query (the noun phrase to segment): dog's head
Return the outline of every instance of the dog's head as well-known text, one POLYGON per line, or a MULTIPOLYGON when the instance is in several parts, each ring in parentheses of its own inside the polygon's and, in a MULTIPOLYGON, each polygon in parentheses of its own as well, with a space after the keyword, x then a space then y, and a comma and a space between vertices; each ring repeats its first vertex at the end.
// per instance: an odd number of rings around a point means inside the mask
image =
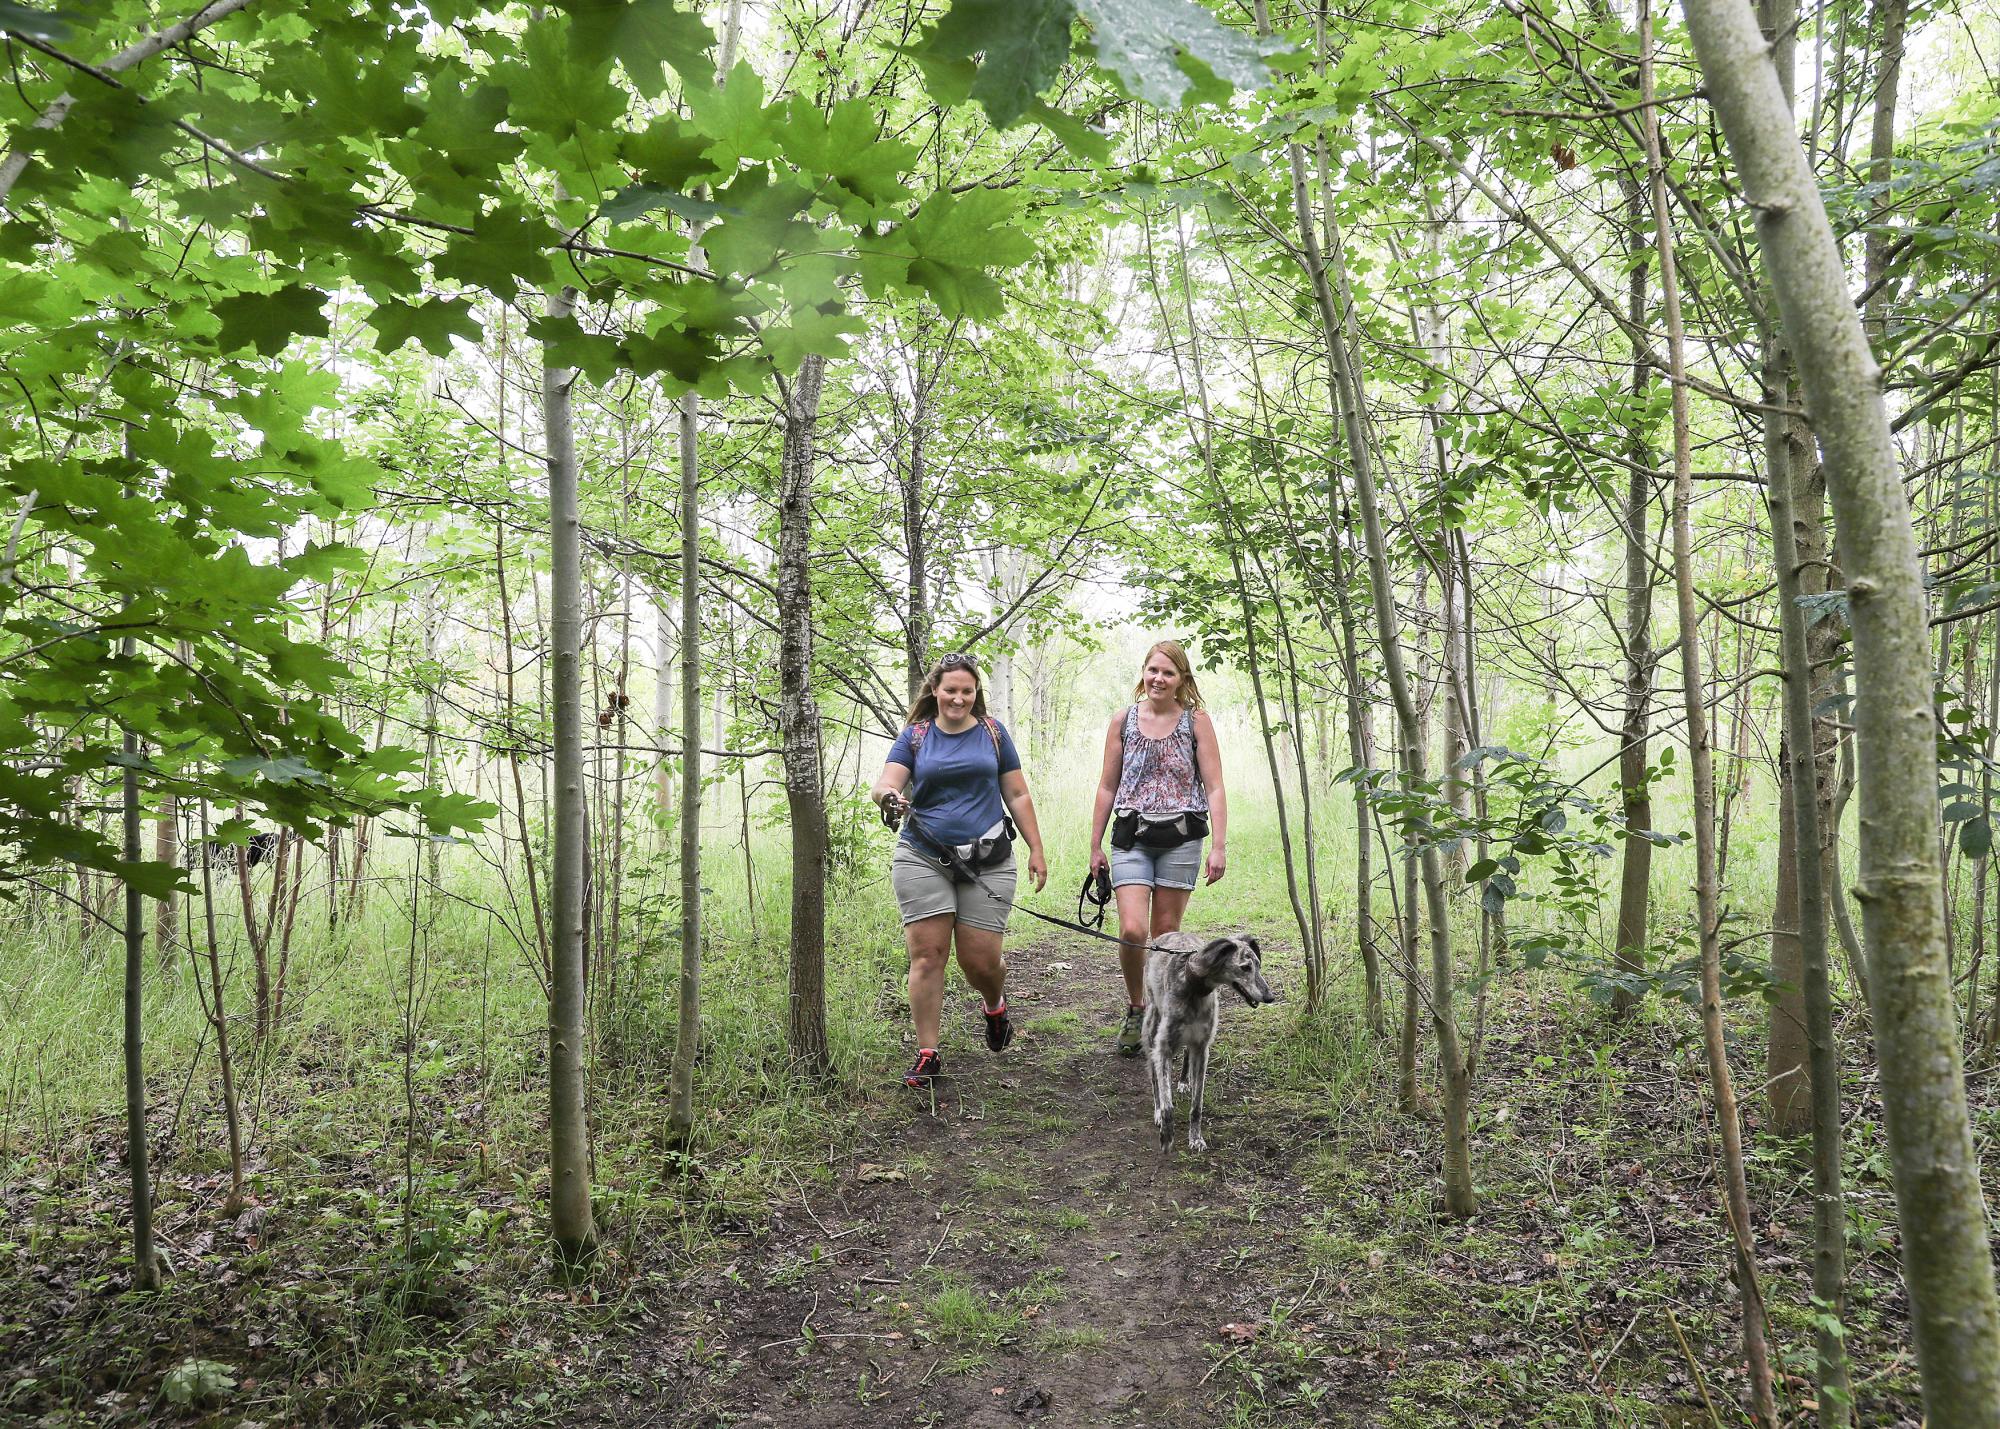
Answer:
POLYGON ((1189 974, 1214 988, 1229 987, 1235 991, 1248 1006, 1254 1007, 1275 1002, 1277 998, 1261 972, 1261 951, 1256 939, 1246 934, 1213 939, 1189 958, 1189 974))

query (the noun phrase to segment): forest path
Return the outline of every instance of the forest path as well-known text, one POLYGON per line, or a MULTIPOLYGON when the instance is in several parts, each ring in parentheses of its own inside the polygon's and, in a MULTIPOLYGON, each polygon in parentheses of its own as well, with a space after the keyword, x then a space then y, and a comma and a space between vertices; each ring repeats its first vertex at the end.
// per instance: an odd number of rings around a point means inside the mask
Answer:
POLYGON ((1163 1157, 1149 1116, 1145 1066, 1113 1052, 1122 999, 1109 946, 1072 935, 1010 947, 1010 998, 1019 1034, 1006 1054, 990 1056, 981 1040, 975 1002, 955 980, 946 1004, 945 1078, 932 1097, 900 1086, 901 1066, 881 1068, 881 1093, 869 1092, 856 1148, 831 1189, 805 1194, 776 1216, 768 1239, 689 1289, 712 1343, 708 1376, 691 1376, 689 1400, 654 1423, 788 1425, 1177 1425, 1221 1422, 1230 1377, 1216 1371, 1270 1313, 1287 1249, 1269 1233, 1295 1216, 1304 1188, 1288 1174, 1285 1127, 1260 1121, 1239 1055, 1258 1031, 1242 1006, 1226 1008, 1206 1104, 1207 1155, 1184 1150, 1185 1097, 1173 1152, 1163 1157))

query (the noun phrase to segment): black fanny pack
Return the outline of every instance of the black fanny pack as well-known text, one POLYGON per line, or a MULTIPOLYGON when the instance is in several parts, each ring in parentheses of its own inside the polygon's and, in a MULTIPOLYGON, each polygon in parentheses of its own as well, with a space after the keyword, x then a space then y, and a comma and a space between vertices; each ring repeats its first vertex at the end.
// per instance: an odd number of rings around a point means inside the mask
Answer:
POLYGON ((1124 851, 1139 847, 1157 851, 1178 847, 1185 843, 1205 838, 1209 832, 1208 815, 1198 811, 1188 811, 1169 818, 1146 818, 1133 809, 1118 814, 1112 822, 1110 840, 1112 848, 1124 851))
POLYGON ((951 873, 955 882, 968 883, 977 872, 1000 865, 1011 857, 1016 831, 1010 816, 1003 815, 998 831, 950 848, 938 861, 945 870, 951 873))

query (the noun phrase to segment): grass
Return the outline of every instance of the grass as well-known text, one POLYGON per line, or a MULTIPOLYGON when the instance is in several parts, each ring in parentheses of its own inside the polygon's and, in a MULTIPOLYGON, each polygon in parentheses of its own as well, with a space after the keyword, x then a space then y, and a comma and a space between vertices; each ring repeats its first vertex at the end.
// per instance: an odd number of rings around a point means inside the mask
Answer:
MULTIPOLYGON (((673 1047, 677 916, 671 859, 638 834, 627 873, 628 915, 593 1005, 591 1097, 603 1263, 590 1286, 552 1300, 546 1278, 546 1010, 537 977, 508 930, 532 922, 474 849, 445 852, 446 899, 411 912, 394 850, 380 854, 362 918, 329 932, 323 888, 309 885, 297 927, 289 1018, 264 1048, 250 1047, 240 907, 217 899, 256 1217, 242 1229, 217 1217, 225 1168, 214 1047, 191 966, 146 973, 149 1095, 162 1233, 181 1271, 149 1305, 112 1294, 122 1272, 120 957, 106 933, 79 951, 74 917, 52 903, 17 908, 0 931, 0 1304, 85 1307, 30 1332, 20 1310, 0 1313, 0 1416, 79 1412, 107 1392, 144 1405, 174 1364, 203 1355, 234 1366, 233 1411, 279 1423, 327 1412, 354 1422, 469 1422, 482 1411, 538 1423, 641 1373, 604 1351, 639 1334, 639 1307, 681 1302, 678 1281, 827 1186, 877 1078, 907 1050, 901 938, 884 878, 888 834, 865 821, 842 833, 856 858, 830 909, 827 1009, 836 1080, 820 1086, 795 1078, 783 1054, 786 849, 782 827, 753 835, 757 908, 746 897, 740 846, 712 837, 696 1140, 685 1159, 670 1153, 662 1092, 673 1047), (243 1353, 244 1325, 261 1325, 256 1355, 243 1353)), ((1708 1164, 1698 1047, 1686 1009, 1653 1004, 1623 1030, 1557 975, 1514 973, 1498 982, 1473 1127, 1483 1215, 1471 1233, 1437 1221, 1432 1131, 1395 1114, 1386 1050, 1362 1030, 1353 1007, 1351 825, 1344 790, 1321 795, 1315 815, 1334 984, 1323 1007, 1308 1014, 1261 747, 1240 714, 1221 714, 1232 806, 1229 877, 1197 893, 1190 922, 1258 931, 1288 1004, 1234 1022, 1218 1053, 1217 1076, 1252 1083, 1300 1189, 1246 1204, 1247 1239, 1295 1246, 1267 1316, 1278 1328, 1216 1373, 1241 1422, 1289 1423, 1347 1387, 1325 1373, 1330 1336, 1395 1357, 1383 1422, 1589 1422, 1606 1411, 1567 1397, 1579 1371, 1572 1353, 1499 1338, 1529 1317, 1557 1344, 1606 1318, 1611 1293, 1694 1302, 1688 1334, 1726 1363, 1728 1330, 1712 1207, 1687 1192, 1673 1222, 1635 1223, 1633 1187, 1708 1164), (1494 1345, 1429 1361, 1414 1348, 1449 1319, 1494 1345), (1528 1278, 1507 1282, 1520 1246, 1536 1247, 1528 1278)), ((1063 1355, 1103 1348, 1092 1326, 1035 1326, 1029 1311, 1061 1297, 1061 1281, 1037 1279, 1000 1299, 942 1283, 920 1313, 958 1370, 1023 1347, 1063 1355)), ((1850 1329, 1879 1368, 1898 1325, 1886 1159, 1871 1116, 1856 1117, 1849 1148, 1856 1282, 1850 1329)), ((1082 865, 1095 739, 1032 762, 1055 878, 1035 905, 1062 912, 1082 865)), ((1760 908, 1774 853, 1767 800, 1749 799, 1731 844, 1737 905, 1760 908)), ((1796 1206, 1806 1173, 1796 1145, 1751 1136, 1753 1195, 1760 1206, 1796 1206)), ((1677 1360, 1645 1323, 1613 1359, 1612 1396, 1670 1383, 1677 1360)), ((1020 1247, 1034 1251, 1100 1222, 1097 1203, 1018 1212, 1020 1247)), ((1662 927, 1686 914, 1687 851, 1662 848, 1655 864, 1662 927)), ((698 1324, 672 1337, 678 1368, 714 1380, 729 1368, 698 1324)), ((1033 1015, 1023 1030, 1056 1050, 1096 1035, 1075 1012, 1033 1015)), ((1804 1335, 1798 1284, 1770 1286, 1778 1330, 1794 1351, 1804 1335)), ((1019 1089, 1006 1102, 1030 1130, 1064 1135, 1075 1127, 1019 1089)), ((973 1192, 1018 1206, 1033 1184, 1023 1172, 984 1170, 973 1192)), ((752 1272, 779 1289, 816 1273, 810 1254, 752 1272)), ((1473 947, 1471 898, 1455 899, 1458 947, 1473 947)), ((1679 791, 1662 792, 1659 827, 1684 824, 1679 791)), ((1756 1050, 1757 1009, 1739 1008, 1743 1055, 1756 1050)), ((923 1152, 896 1158, 913 1180, 935 1168, 923 1152)), ((1905 1392, 1907 1365, 1882 1375, 1884 1394, 1905 1392)))

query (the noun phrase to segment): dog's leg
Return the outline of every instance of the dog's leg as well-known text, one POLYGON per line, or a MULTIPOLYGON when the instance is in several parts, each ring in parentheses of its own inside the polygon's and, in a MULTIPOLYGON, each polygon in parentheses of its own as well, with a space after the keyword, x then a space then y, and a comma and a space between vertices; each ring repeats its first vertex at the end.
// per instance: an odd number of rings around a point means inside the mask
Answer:
POLYGON ((1194 1052, 1191 1046, 1182 1053, 1179 1076, 1174 1089, 1179 1093, 1187 1093, 1190 1089, 1190 1082, 1194 1059, 1194 1052))
POLYGON ((1212 1040, 1205 1040, 1197 1044, 1191 1044, 1188 1050, 1190 1093, 1191 1097, 1188 1132, 1188 1144, 1190 1151, 1199 1153, 1208 1150, 1202 1126, 1205 1086, 1212 1040))
POLYGON ((1170 1150, 1173 1128, 1173 1110, 1171 1052, 1169 1035, 1163 1018, 1154 1038, 1149 1041, 1146 1052, 1154 1086, 1155 1100, 1154 1120, 1159 1132, 1162 1153, 1170 1150))

